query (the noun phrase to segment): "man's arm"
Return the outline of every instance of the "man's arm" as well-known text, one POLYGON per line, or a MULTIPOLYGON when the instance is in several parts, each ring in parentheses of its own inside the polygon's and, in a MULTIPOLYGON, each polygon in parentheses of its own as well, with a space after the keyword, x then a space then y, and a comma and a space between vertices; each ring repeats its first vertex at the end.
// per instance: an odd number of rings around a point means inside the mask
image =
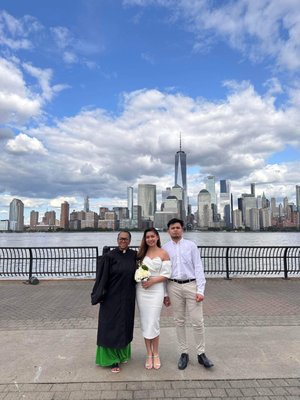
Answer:
POLYGON ((204 299, 204 295, 206 280, 204 274, 204 269, 199 250, 195 244, 193 242, 192 249, 192 253, 191 251, 192 257, 192 261, 194 266, 195 274, 197 285, 197 295, 199 295, 203 298, 200 299, 200 296, 197 301, 201 301, 204 299))

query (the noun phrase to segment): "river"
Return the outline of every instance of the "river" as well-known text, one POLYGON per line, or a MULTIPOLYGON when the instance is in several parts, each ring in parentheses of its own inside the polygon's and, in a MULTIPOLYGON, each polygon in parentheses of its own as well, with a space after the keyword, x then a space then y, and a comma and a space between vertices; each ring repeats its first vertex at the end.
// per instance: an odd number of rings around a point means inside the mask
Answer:
MULTIPOLYGON (((112 246, 116 245, 117 232, 78 232, 63 232, 45 233, 41 232, 31 233, 0 233, 0 247, 52 247, 85 246, 98 246, 100 254, 104 245, 112 246)), ((198 245, 209 246, 300 246, 300 232, 186 232, 184 238, 192 240, 198 245)), ((142 232, 132 232, 132 246, 139 246, 142 236, 142 232)), ((169 235, 165 231, 160 233, 162 245, 169 239, 169 235)))

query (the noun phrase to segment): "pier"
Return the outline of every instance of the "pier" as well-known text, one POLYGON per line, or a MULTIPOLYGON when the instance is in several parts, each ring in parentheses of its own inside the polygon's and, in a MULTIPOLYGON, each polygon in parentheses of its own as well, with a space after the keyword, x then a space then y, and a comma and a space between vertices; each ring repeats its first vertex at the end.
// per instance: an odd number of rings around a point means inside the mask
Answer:
POLYGON ((19 280, 0 281, 0 346, 1 350, 0 367, 0 399, 10 400, 21 399, 73 400, 80 399, 201 399, 291 400, 300 399, 300 278, 285 279, 279 278, 269 279, 263 278, 241 279, 237 278, 232 280, 208 278, 204 303, 206 334, 206 352, 216 365, 208 371, 198 364, 193 349, 192 333, 190 328, 190 363, 184 372, 177 369, 178 354, 176 344, 176 337, 171 308, 162 307, 160 352, 162 367, 157 371, 144 369, 145 349, 139 326, 139 318, 136 314, 134 338, 132 345, 132 359, 121 370, 120 374, 112 374, 109 369, 94 365, 98 306, 90 306, 90 294, 94 280, 57 280, 53 279, 41 281, 39 285, 27 285, 19 280))

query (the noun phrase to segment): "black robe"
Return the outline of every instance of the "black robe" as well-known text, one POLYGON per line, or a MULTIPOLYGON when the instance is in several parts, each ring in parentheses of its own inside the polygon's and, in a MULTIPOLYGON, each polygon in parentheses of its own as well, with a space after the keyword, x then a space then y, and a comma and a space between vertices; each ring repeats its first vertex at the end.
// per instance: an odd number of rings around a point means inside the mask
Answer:
POLYGON ((128 345, 133 339, 134 320, 135 304, 135 286, 134 275, 136 268, 136 252, 130 249, 124 253, 118 249, 114 249, 102 257, 98 266, 96 280, 91 296, 92 304, 100 303, 98 324, 97 345, 104 347, 119 349, 128 345))

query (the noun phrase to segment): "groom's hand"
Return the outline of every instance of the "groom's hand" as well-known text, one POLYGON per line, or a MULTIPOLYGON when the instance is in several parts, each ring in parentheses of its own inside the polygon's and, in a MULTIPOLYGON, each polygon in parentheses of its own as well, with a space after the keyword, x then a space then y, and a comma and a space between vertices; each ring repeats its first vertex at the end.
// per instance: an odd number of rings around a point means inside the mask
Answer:
POLYGON ((166 307, 169 307, 171 304, 169 296, 166 296, 165 295, 164 300, 163 302, 166 307))
POLYGON ((200 302, 204 300, 204 295, 200 294, 197 293, 196 296, 196 302, 200 302))

